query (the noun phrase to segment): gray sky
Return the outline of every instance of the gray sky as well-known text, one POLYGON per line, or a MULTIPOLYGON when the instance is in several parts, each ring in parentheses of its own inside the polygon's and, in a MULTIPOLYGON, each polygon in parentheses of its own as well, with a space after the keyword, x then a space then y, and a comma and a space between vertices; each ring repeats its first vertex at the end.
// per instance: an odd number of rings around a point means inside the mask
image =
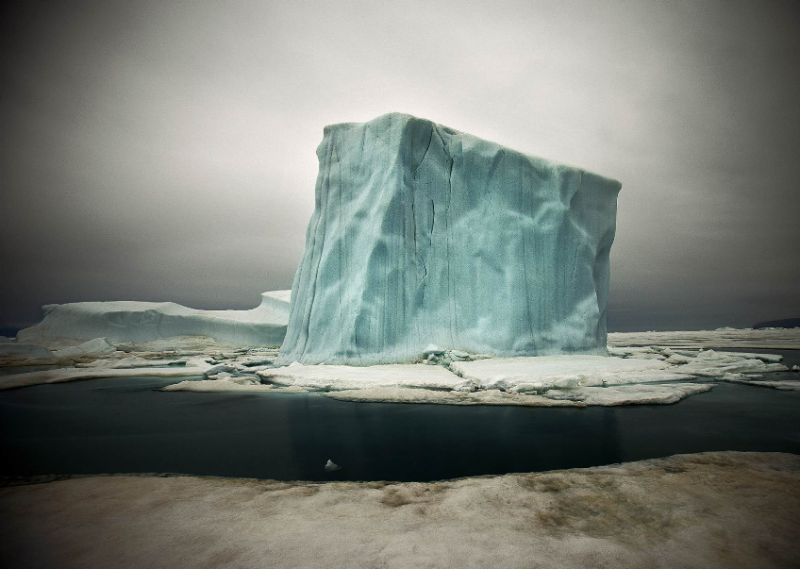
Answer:
POLYGON ((367 120, 390 111, 411 113, 532 154, 587 168, 621 181, 617 237, 612 253, 611 330, 633 330, 745 326, 763 320, 800 315, 800 4, 792 1, 582 1, 454 2, 150 1, 27 1, 2 3, 0 81, 2 160, 0 204, 0 326, 28 325, 41 318, 41 304, 89 300, 170 300, 200 308, 255 307, 263 290, 289 288, 302 251, 306 224, 313 209, 317 146, 325 124, 367 120))

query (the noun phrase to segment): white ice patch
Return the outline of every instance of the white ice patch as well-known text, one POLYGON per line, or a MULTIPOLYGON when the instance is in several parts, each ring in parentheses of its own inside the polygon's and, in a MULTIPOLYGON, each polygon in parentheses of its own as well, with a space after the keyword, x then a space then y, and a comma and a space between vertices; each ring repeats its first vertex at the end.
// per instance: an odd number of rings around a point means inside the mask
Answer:
MULTIPOLYGON (((685 350, 654 346, 611 349, 613 356, 570 355, 523 358, 490 358, 471 361, 450 361, 446 367, 423 365, 385 365, 362 367, 294 364, 281 368, 263 370, 258 374, 265 382, 327 392, 332 398, 354 401, 380 401, 454 404, 459 405, 488 404, 542 406, 570 406, 642 404, 670 404, 688 396, 710 390, 716 382, 754 380, 772 372, 788 370, 779 362, 780 356, 764 354, 685 350)), ((779 383, 758 382, 758 384, 787 390, 800 383, 786 380, 779 383)), ((442 357, 446 351, 430 345, 425 351, 428 356, 442 357)))
POLYGON ((361 367, 338 365, 313 365, 293 364, 285 367, 264 370, 257 372, 264 382, 282 386, 294 386, 316 391, 345 390, 388 387, 402 387, 406 388, 451 390, 465 381, 441 366, 431 366, 419 364, 392 364, 361 367))
POLYGON ((590 385, 603 385, 609 383, 632 383, 637 378, 646 378, 651 381, 675 379, 673 374, 653 374, 652 372, 665 370, 671 367, 669 363, 656 359, 627 359, 599 356, 577 355, 575 356, 551 356, 520 358, 498 358, 452 363, 450 367, 452 371, 465 379, 477 382, 481 388, 523 392, 544 392, 551 388, 573 388, 590 385))

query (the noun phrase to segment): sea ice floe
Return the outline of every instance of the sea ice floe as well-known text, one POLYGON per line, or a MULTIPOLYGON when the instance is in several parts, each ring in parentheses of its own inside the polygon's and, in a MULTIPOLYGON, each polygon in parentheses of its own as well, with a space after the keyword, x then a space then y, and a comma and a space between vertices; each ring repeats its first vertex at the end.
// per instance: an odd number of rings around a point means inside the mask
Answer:
POLYGON ((0 376, 0 390, 10 389, 42 384, 57 383, 90 379, 130 377, 171 378, 194 376, 203 376, 204 367, 184 366, 175 366, 160 368, 153 367, 126 369, 102 368, 65 368, 14 374, 0 376))
MULTIPOLYGON (((615 356, 549 356, 526 358, 491 358, 472 361, 457 361, 441 366, 395 364, 361 367, 293 364, 289 366, 264 370, 257 373, 266 384, 287 385, 312 391, 322 391, 334 398, 353 401, 426 402, 462 405, 495 404, 541 406, 569 406, 643 404, 670 404, 688 396, 710 390, 715 382, 755 380, 765 374, 788 369, 775 361, 779 356, 761 354, 682 350, 678 352, 662 347, 643 347, 624 350, 613 350, 615 356)), ((438 354, 432 348, 427 354, 438 354)))
POLYGON ((389 387, 399 387, 419 389, 434 389, 451 390, 465 381, 443 367, 417 364, 390 364, 361 367, 338 365, 315 365, 293 364, 288 366, 265 370, 257 372, 263 382, 281 386, 294 386, 316 391, 348 390, 357 389, 389 387))
POLYGON ((665 385, 630 385, 605 388, 591 388, 564 390, 555 389, 547 391, 546 396, 540 395, 490 389, 471 392, 462 392, 438 390, 395 388, 389 387, 327 392, 326 396, 339 400, 369 402, 415 403, 429 403, 455 405, 500 405, 542 407, 566 407, 613 406, 635 404, 672 404, 690 395, 712 390, 713 384, 680 383, 665 385))
POLYGON ((268 392, 317 391, 333 398, 356 401, 418 402, 463 405, 585 406, 589 405, 666 404, 710 389, 718 382, 739 383, 785 390, 800 390, 800 381, 789 374, 774 376, 773 372, 787 372, 779 355, 679 348, 653 345, 609 348, 609 356, 576 355, 523 358, 494 358, 428 346, 416 364, 390 364, 358 367, 339 365, 306 365, 296 363, 281 367, 274 367, 275 350, 231 347, 191 339, 165 340, 150 345, 157 351, 133 351, 134 345, 115 345, 102 338, 65 351, 50 352, 16 343, 2 344, 13 347, 10 353, 31 353, 43 358, 60 354, 79 361, 68 368, 0 376, 0 389, 104 377, 130 377, 199 378, 170 385, 162 390, 208 392, 235 391, 268 392), (171 346, 175 351, 162 351, 171 346))
POLYGON ((158 390, 165 392, 197 392, 202 393, 225 392, 259 392, 278 391, 270 385, 263 385, 256 381, 250 382, 239 382, 222 379, 220 380, 188 380, 166 386, 158 390))

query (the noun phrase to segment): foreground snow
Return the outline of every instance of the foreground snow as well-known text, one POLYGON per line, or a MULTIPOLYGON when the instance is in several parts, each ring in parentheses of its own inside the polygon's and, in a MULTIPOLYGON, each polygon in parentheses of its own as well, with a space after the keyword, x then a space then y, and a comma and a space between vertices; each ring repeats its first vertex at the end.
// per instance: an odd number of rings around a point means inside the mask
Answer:
POLYGON ((800 457, 788 454, 727 452, 686 455, 595 468, 474 478, 426 483, 312 483, 188 477, 117 476, 85 477, 0 489, 0 517, 6 532, 0 542, 0 555, 10 566, 77 568, 191 567, 372 568, 560 568, 791 567, 800 559, 800 457))

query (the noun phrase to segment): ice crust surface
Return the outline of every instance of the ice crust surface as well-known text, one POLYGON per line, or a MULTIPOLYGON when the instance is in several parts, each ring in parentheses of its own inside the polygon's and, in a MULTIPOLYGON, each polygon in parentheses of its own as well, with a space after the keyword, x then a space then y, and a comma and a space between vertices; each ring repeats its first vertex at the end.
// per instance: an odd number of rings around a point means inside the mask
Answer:
POLYGON ((775 372, 787 372, 788 368, 777 361, 781 357, 770 354, 719 352, 711 350, 673 350, 667 347, 646 347, 612 348, 609 356, 575 355, 505 358, 452 361, 445 365, 395 364, 360 367, 333 365, 311 365, 297 364, 256 372, 264 383, 283 387, 288 386, 322 392, 336 399, 357 401, 467 405, 578 406, 611 406, 633 404, 671 404, 691 395, 708 391, 718 382, 732 382, 788 390, 800 388, 800 381, 789 379, 774 381, 764 378, 775 372))
POLYGON ((320 165, 316 188, 316 207, 307 231, 305 251, 294 281, 291 315, 279 362, 284 363, 369 365, 413 362, 426 345, 503 357, 565 353, 603 353, 606 345, 606 305, 609 282, 609 254, 615 231, 618 182, 582 170, 536 158, 423 119, 394 113, 367 122, 329 125, 317 150, 320 165))
MULTIPOLYGON (((712 452, 581 469, 475 477, 433 482, 339 482, 317 483, 192 476, 94 476, 7 487, 0 494, 0 509, 6 517, 0 553, 10 567, 57 567, 61 569, 137 569, 144 567, 327 569, 421 569, 511 569, 534 568, 587 569, 747 568, 774 569, 796 567, 800 554, 800 455, 775 453, 712 452)), ((318 465, 321 470, 327 456, 321 455, 318 465)))
MULTIPOLYGON (((458 405, 599 406, 635 404, 668 404, 711 389, 721 381, 784 390, 800 390, 800 374, 790 373, 780 355, 651 345, 645 346, 610 347, 606 356, 572 354, 555 356, 498 358, 428 345, 416 358, 417 363, 365 366, 292 364, 284 367, 277 362, 278 350, 269 348, 227 346, 209 337, 185 336, 134 343, 111 343, 103 337, 65 349, 51 351, 31 344, 4 341, 0 355, 17 371, 0 375, 0 390, 34 385, 99 378, 129 377, 173 378, 177 381, 161 391, 278 393, 313 391, 340 400, 371 402, 428 403, 458 405), (57 365, 63 368, 20 373, 22 365, 57 365)), ((760 329, 739 334, 745 343, 749 334, 762 342, 760 329)))
POLYGON ((463 379, 440 366, 417 364, 385 364, 361 367, 337 365, 315 365, 294 364, 284 367, 263 370, 256 373, 267 383, 283 386, 294 386, 317 391, 328 391, 387 387, 398 387, 424 389, 453 389, 463 383, 463 379))
POLYGON ((283 341, 289 316, 290 291, 272 291, 263 293, 260 305, 252 310, 198 310, 169 302, 161 303, 126 301, 102 302, 84 302, 44 306, 46 315, 42 322, 32 327, 21 330, 17 335, 18 342, 50 346, 68 346, 83 340, 105 338, 112 342, 144 342, 180 336, 200 336, 209 337, 223 343, 244 346, 279 346, 283 341))

